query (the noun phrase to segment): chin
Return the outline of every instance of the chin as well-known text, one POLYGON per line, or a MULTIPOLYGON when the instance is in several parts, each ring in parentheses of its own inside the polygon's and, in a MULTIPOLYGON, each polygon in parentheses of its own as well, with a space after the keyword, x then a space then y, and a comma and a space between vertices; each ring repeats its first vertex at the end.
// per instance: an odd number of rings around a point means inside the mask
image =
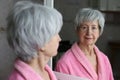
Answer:
POLYGON ((86 42, 86 44, 91 45, 95 43, 92 42, 86 42))
POLYGON ((57 55, 58 53, 59 52, 54 52, 54 53, 53 57, 57 55))
POLYGON ((91 43, 89 45, 93 46, 95 44, 91 43))

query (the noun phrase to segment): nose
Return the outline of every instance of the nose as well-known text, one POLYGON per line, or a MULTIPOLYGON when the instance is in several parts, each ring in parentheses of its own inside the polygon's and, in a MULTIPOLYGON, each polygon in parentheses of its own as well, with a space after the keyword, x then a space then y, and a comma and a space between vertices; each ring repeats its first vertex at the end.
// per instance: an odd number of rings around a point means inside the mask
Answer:
POLYGON ((59 34, 58 35, 58 40, 61 41, 62 40, 59 34))
POLYGON ((87 31, 87 35, 90 35, 92 33, 92 29, 90 28, 88 28, 87 31))

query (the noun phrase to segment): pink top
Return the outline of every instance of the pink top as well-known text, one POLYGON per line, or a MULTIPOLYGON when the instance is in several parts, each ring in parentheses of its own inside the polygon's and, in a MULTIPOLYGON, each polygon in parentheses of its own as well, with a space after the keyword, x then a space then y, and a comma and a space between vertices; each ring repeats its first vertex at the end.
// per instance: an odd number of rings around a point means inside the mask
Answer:
MULTIPOLYGON (((20 60, 17 60, 15 63, 15 68, 10 77, 9 80, 43 80, 41 76, 34 71, 29 65, 20 60)), ((45 68, 49 75, 51 79, 49 80, 57 80, 57 79, 50 67, 49 67, 47 64, 45 68)))
POLYGON ((56 71, 61 72, 68 74, 69 74, 82 77, 87 78, 89 78, 91 80, 114 80, 113 77, 111 66, 111 65, 107 57, 108 56, 106 56, 100 51, 99 50, 96 46, 94 46, 94 50, 95 50, 98 62, 98 73, 96 73, 96 72, 93 68, 89 61, 81 50, 78 46, 76 42, 71 48, 71 49, 68 50, 61 58, 58 62, 56 66, 56 71))

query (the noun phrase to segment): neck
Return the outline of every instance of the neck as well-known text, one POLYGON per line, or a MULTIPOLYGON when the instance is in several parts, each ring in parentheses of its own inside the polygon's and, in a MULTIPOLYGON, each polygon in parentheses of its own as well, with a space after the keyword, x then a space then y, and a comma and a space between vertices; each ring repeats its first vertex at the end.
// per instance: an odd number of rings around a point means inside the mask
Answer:
POLYGON ((49 60, 49 57, 48 57, 44 55, 42 54, 44 53, 39 53, 38 57, 35 58, 28 63, 37 73, 45 72, 45 67, 49 60))
POLYGON ((90 55, 94 54, 94 46, 92 45, 83 45, 79 43, 79 46, 81 50, 86 54, 84 55, 90 55))
POLYGON ((38 57, 37 57, 32 60, 30 60, 32 61, 28 63, 33 69, 34 71, 40 75, 43 79, 44 80, 50 80, 50 77, 48 73, 45 68, 45 67, 48 62, 50 58, 51 57, 45 56, 43 52, 39 52, 38 55, 38 57))

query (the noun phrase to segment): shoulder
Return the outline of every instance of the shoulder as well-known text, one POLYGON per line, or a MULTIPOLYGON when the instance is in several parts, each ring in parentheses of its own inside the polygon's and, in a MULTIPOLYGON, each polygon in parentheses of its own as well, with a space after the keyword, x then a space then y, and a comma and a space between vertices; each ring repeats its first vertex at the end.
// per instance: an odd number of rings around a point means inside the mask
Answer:
POLYGON ((97 46, 94 46, 94 48, 96 52, 98 55, 99 57, 100 55, 103 59, 107 60, 105 59, 108 59, 108 56, 100 50, 99 50, 97 46))
POLYGON ((64 68, 65 69, 70 67, 70 65, 74 65, 72 64, 76 62, 76 58, 73 53, 71 49, 71 48, 65 52, 61 58, 57 61, 56 68, 64 68))
POLYGON ((102 59, 105 64, 109 64, 110 66, 110 62, 109 59, 107 55, 101 51, 96 47, 96 49, 95 47, 98 57, 102 59))
POLYGON ((60 62, 64 62, 62 61, 66 62, 70 60, 70 59, 73 55, 71 51, 71 49, 70 49, 65 52, 63 54, 59 60, 57 61, 60 62))
POLYGON ((108 56, 104 53, 102 52, 100 52, 103 59, 103 60, 108 62, 109 60, 108 56))
POLYGON ((9 79, 10 80, 25 80, 25 79, 18 71, 14 69, 14 71, 10 74, 9 79))
POLYGON ((67 64, 71 64, 69 63, 76 61, 76 58, 74 54, 72 53, 77 52, 75 51, 79 49, 78 48, 77 43, 74 43, 71 47, 71 48, 66 51, 61 57, 58 61, 57 63, 60 64, 65 64, 63 65, 67 64))
POLYGON ((106 64, 110 64, 108 56, 97 48, 97 46, 94 47, 94 48, 96 52, 96 53, 100 59, 101 58, 105 63, 105 64, 108 63, 106 64))
POLYGON ((70 66, 72 62, 70 61, 71 59, 71 54, 72 54, 70 50, 70 48, 68 51, 64 53, 62 57, 58 60, 55 67, 55 71, 66 73, 69 73, 69 69, 68 71, 69 68, 69 64, 70 66))

